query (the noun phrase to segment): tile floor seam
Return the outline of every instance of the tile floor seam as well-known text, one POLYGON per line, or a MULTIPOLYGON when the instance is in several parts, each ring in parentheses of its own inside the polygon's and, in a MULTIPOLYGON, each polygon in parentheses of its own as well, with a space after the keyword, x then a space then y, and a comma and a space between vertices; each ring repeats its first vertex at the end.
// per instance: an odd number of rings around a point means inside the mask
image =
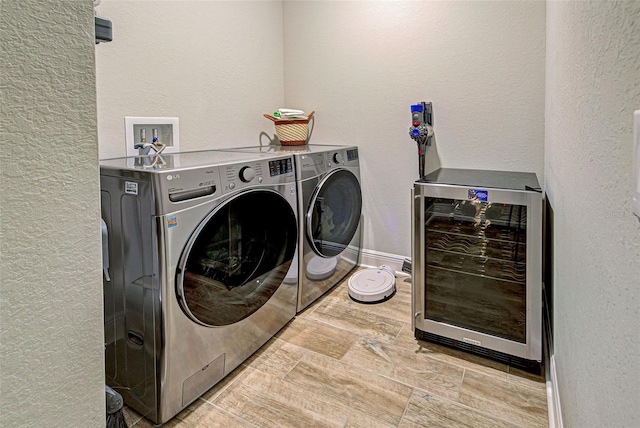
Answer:
POLYGON ((243 418, 242 417, 230 412, 224 408, 214 403, 204 400, 206 404, 216 408, 225 414, 226 414, 233 418, 241 421, 245 423, 249 426, 251 427, 260 428, 260 426, 253 423, 243 418))
POLYGON ((401 417, 397 425, 396 424, 396 428, 400 427, 401 424, 404 419, 407 412, 407 410, 411 402, 411 399, 416 390, 416 387, 413 387, 410 394, 409 399, 408 399, 401 417))
MULTIPOLYGON (((333 324, 317 318, 307 318, 307 320, 315 322, 317 322, 326 326, 338 329, 348 333, 356 335, 357 337, 371 337, 368 335, 364 335, 364 336, 360 333, 357 333, 342 326, 333 324)), ((401 326, 396 334, 395 332, 395 334, 396 339, 401 330, 401 326)), ((383 336, 385 335, 381 334, 379 335, 385 337, 383 336)), ((395 341, 395 337, 393 340, 395 341)), ((391 324, 386 324, 389 325, 391 324)))
MULTIPOLYGON (((284 374, 280 377, 279 378, 280 380, 285 381, 285 377, 291 373, 300 363, 302 360, 302 356, 301 358, 297 360, 295 364, 284 374)), ((313 352, 315 351, 310 351, 313 352)), ((331 358, 333 357, 328 357, 331 358)), ((305 349, 306 351, 306 348, 305 349)))
POLYGON ((461 379, 459 384, 458 387, 456 401, 457 402, 459 403, 460 398, 460 394, 462 386, 466 372, 467 368, 463 368, 463 371, 461 379))
POLYGON ((138 422, 144 418, 143 416, 139 415, 139 417, 132 422, 131 421, 131 426, 133 426, 137 424, 138 422))
POLYGON ((358 337, 362 337, 350 330, 325 322, 325 321, 314 318, 305 318, 307 321, 316 322, 332 328, 335 328, 355 335, 358 337))
MULTIPOLYGON (((239 376, 235 376, 231 381, 227 383, 211 397, 212 400, 216 398, 228 389, 237 382, 239 381, 239 376)), ((243 372, 248 368, 259 371, 257 368, 251 367, 243 362, 230 373, 224 376, 220 381, 210 388, 211 389, 215 388, 215 386, 222 382, 230 375, 235 371, 242 367, 243 372)), ((213 405, 214 403, 208 399, 203 396, 209 391, 205 391, 198 399, 213 405)))
MULTIPOLYGON (((540 426, 538 425, 534 425, 524 424, 524 425, 519 422, 506 418, 503 414, 497 415, 499 414, 493 414, 475 407, 466 404, 459 401, 458 400, 458 404, 466 408, 472 409, 476 412, 484 415, 489 416, 493 419, 497 419, 518 427, 525 428, 532 426, 540 426)), ((529 414, 529 411, 524 413, 529 414)))
POLYGON ((402 325, 400 329, 396 335, 395 336, 393 340, 392 345, 395 345, 395 343, 399 336, 402 331, 402 329, 408 324, 405 320, 402 325))
MULTIPOLYGON (((400 331, 406 322, 407 321, 397 320, 388 316, 383 315, 379 315, 375 314, 379 317, 394 322, 400 323, 403 325, 400 327, 400 331)), ((340 300, 335 300, 336 304, 342 306, 347 309, 355 309, 356 311, 360 311, 357 306, 349 305, 343 305, 340 300)), ((319 305, 316 309, 315 307, 314 312, 322 306, 323 305, 319 305)), ((319 311, 319 314, 323 315, 323 313, 319 311)), ((319 301, 326 300, 323 298, 319 301)), ((329 299, 325 301, 329 302, 329 299)), ((313 319, 318 319, 316 318, 310 318, 313 319)), ((365 312, 367 311, 362 311, 365 312)))
MULTIPOLYGON (((463 370, 463 376, 458 387, 458 396, 464 377, 464 373, 468 370, 472 371, 479 374, 489 376, 498 379, 502 380, 499 376, 485 373, 459 364, 453 363, 455 362, 444 361, 429 354, 420 354, 424 356, 423 357, 440 364, 445 364, 463 370)), ((400 346, 398 347, 403 350, 407 350, 409 348, 405 348, 400 346)), ((413 385, 409 385, 413 387, 418 387, 413 385)), ((503 381, 507 381, 505 378, 503 381)))
MULTIPOLYGON (((362 369, 368 372, 372 373, 376 375, 390 380, 402 385, 410 388, 413 390, 417 389, 423 391, 427 392, 431 395, 433 395, 444 398, 444 396, 436 393, 434 393, 424 388, 420 388, 420 387, 389 376, 383 374, 379 374, 372 370, 362 369)), ((459 386, 458 389, 459 391, 459 386)))
MULTIPOLYGON (((503 379, 497 374, 491 374, 469 367, 460 364, 455 362, 445 361, 429 354, 424 354, 425 357, 440 363, 448 364, 455 367, 465 370, 469 370, 482 375, 489 376, 495 378, 500 379, 506 382, 507 378, 503 379)), ((501 373, 508 374, 505 372, 501 372, 497 369, 493 369, 501 373)), ((403 349, 408 349, 401 346, 399 347, 403 349)), ((476 364, 475 362, 471 364, 476 364)))

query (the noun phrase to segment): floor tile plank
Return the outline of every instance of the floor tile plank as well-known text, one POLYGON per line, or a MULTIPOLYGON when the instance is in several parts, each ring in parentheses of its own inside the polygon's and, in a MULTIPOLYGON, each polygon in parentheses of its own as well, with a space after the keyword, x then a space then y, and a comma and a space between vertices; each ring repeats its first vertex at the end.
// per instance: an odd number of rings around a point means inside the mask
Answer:
POLYGON ((249 358, 244 364, 245 365, 276 377, 282 378, 295 366, 305 352, 305 348, 300 347, 281 339, 274 338, 267 344, 249 358))
POLYGON ((517 426, 508 422, 479 413, 479 412, 450 400, 416 389, 411 398, 404 416, 399 426, 400 428, 427 427, 447 427, 474 428, 478 427, 513 428, 517 426))
POLYGON ((349 416, 345 428, 394 428, 397 426, 384 423, 372 417, 357 411, 353 411, 349 416))
POLYGON ((341 358, 358 338, 356 334, 334 326, 326 324, 310 318, 296 318, 275 336, 280 339, 298 346, 318 352, 334 358, 341 358))
POLYGON ((213 400, 214 404, 245 420, 257 426, 272 427, 344 427, 349 413, 348 407, 333 399, 325 399, 323 394, 311 389, 300 388, 295 385, 256 370, 241 381, 234 384, 213 400))
POLYGON ((435 359, 462 367, 466 369, 472 370, 503 379, 507 378, 508 365, 494 360, 437 344, 421 340, 416 339, 410 325, 405 323, 393 345, 404 348, 416 353, 426 354, 435 359))
POLYGON ((411 284, 404 278, 399 277, 396 281, 396 292, 390 299, 383 302, 367 304, 354 301, 349 295, 347 286, 339 286, 332 290, 328 295, 323 298, 323 301, 338 301, 349 307, 356 307, 359 312, 363 314, 371 314, 381 316, 395 320, 405 322, 411 322, 411 284))
POLYGON ((548 418, 546 398, 546 391, 542 388, 528 387, 519 383, 506 381, 471 371, 466 371, 460 391, 459 402, 473 408, 522 426, 539 427, 548 427, 548 418))
POLYGON ((364 313, 356 306, 346 304, 337 299, 323 301, 322 305, 318 306, 312 313, 308 315, 307 319, 318 321, 355 334, 359 336, 371 337, 384 342, 391 343, 394 341, 404 323, 378 314, 368 313, 364 313))
POLYGON ((323 393, 328 400, 333 399, 345 404, 351 408, 359 411, 382 422, 394 425, 398 424, 411 394, 412 388, 374 373, 356 369, 325 357, 319 356, 308 358, 306 354, 292 371, 284 377, 284 381, 297 386, 302 389, 310 389, 323 393), (320 358, 324 363, 316 361, 320 358))
POLYGON ((427 353, 415 353, 409 350, 369 339, 363 337, 345 355, 341 360, 345 363, 366 369, 414 387, 418 387, 451 399, 457 399, 460 386, 462 382, 463 368, 431 358, 427 353))

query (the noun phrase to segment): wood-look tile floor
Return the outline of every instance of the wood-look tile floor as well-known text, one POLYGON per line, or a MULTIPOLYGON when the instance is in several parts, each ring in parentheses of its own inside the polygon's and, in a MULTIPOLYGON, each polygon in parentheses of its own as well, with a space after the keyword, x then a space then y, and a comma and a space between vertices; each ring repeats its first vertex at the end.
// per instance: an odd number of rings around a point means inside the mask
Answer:
MULTIPOLYGON (((240 427, 384 427, 548 427, 545 379, 491 360, 415 339, 411 330, 411 295, 409 278, 397 277, 397 293, 388 301, 376 304, 359 304, 349 299, 346 279, 294 319, 243 364, 210 390, 163 426, 173 428, 240 427)), ((125 415, 130 427, 147 428, 155 425, 126 407, 125 415)))

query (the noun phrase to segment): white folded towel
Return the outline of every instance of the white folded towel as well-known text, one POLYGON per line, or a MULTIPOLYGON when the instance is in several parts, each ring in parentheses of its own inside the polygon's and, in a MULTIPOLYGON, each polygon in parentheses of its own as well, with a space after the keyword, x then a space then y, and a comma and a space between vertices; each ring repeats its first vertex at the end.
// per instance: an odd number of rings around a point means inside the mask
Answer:
POLYGON ((281 108, 274 112, 274 116, 279 118, 288 119, 295 119, 293 118, 305 119, 307 118, 303 110, 291 109, 281 108))

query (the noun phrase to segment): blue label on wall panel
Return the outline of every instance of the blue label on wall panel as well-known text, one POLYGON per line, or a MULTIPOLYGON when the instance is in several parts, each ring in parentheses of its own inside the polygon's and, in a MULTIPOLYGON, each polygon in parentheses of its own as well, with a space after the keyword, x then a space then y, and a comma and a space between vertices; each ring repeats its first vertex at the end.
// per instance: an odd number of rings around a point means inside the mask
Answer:
POLYGON ((177 226, 177 218, 174 214, 174 216, 168 216, 167 219, 167 224, 168 228, 174 227, 177 226))
POLYGON ((486 190, 474 189, 469 189, 468 192, 468 199, 472 200, 476 200, 484 202, 488 202, 488 191, 486 190))

